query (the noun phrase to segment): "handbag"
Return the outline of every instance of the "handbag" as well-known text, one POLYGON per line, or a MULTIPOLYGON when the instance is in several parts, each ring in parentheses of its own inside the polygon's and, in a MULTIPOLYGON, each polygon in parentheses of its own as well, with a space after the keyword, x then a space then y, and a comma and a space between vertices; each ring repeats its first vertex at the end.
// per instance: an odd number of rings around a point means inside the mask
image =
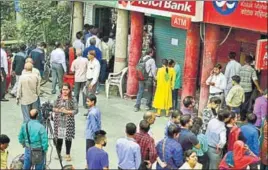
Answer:
POLYGON ((29 122, 27 122, 26 127, 26 131, 29 144, 30 148, 31 162, 32 165, 41 164, 43 161, 43 152, 42 148, 32 148, 31 146, 31 142, 29 134, 28 125, 29 122))

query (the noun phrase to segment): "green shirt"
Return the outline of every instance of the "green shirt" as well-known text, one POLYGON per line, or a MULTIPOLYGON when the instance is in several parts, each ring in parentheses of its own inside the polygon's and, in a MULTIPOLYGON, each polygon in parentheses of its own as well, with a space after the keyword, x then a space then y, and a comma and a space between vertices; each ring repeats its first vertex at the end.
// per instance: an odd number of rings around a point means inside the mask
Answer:
POLYGON ((226 100, 227 105, 231 107, 238 107, 243 103, 245 99, 244 92, 243 88, 239 85, 234 85, 236 86, 233 86, 227 95, 226 100))
POLYGON ((174 89, 180 89, 182 85, 180 84, 182 83, 181 80, 181 69, 179 64, 176 64, 174 68, 176 73, 176 77, 175 82, 174 89))
MULTIPOLYGON (((45 153, 48 149, 48 136, 45 127, 41 124, 40 124, 38 120, 30 120, 28 124, 29 138, 30 136, 31 143, 31 147, 34 148, 42 148, 45 153)), ((26 123, 24 123, 21 128, 18 139, 19 139, 19 142, 24 146, 29 147, 29 144, 27 136, 26 127, 26 123)))

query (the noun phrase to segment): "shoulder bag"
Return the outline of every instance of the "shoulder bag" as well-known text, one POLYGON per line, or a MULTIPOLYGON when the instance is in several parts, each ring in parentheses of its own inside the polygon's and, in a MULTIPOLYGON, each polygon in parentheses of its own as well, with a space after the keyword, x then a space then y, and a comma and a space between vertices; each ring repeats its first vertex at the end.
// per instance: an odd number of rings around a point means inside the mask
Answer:
POLYGON ((29 122, 27 122, 26 127, 26 131, 29 144, 30 149, 31 163, 32 165, 41 164, 43 161, 43 152, 42 148, 32 148, 31 146, 31 142, 29 134, 28 125, 29 122))

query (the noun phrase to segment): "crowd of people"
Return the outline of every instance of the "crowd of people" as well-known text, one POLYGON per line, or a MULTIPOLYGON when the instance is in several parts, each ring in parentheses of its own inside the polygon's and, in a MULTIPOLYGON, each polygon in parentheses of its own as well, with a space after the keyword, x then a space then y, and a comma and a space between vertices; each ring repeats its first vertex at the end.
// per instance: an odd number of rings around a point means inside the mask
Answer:
MULTIPOLYGON (((209 87, 209 102, 199 117, 195 109, 195 97, 187 96, 182 100, 183 106, 179 109, 178 100, 178 92, 182 85, 181 80, 182 72, 179 64, 172 60, 163 59, 161 68, 157 68, 154 57, 154 50, 149 48, 139 62, 139 68, 141 72, 137 71, 140 76, 135 111, 140 111, 142 97, 146 99, 146 111, 138 126, 131 122, 126 124, 125 129, 126 137, 118 139, 115 146, 118 159, 118 169, 152 169, 156 163, 156 169, 246 169, 249 165, 250 169, 257 169, 260 163, 261 169, 268 169, 267 143, 268 139, 267 132, 268 119, 267 112, 267 102, 268 94, 267 89, 263 91, 259 84, 256 72, 251 65, 252 57, 246 56, 245 65, 241 66, 235 59, 237 54, 230 52, 229 56, 230 60, 225 69, 225 74, 221 72, 222 68, 221 64, 216 64, 206 82, 209 87), (157 142, 154 138, 151 128, 163 111, 169 119, 164 130, 163 139, 157 142), (254 100, 252 100, 254 89, 258 91, 260 95, 254 100)), ((63 49, 61 43, 56 42, 50 58, 52 69, 52 94, 56 94, 56 84, 58 83, 60 93, 53 104, 54 136, 56 143, 56 150, 62 159, 61 152, 64 141, 66 149, 65 161, 72 161, 71 155, 72 141, 75 136, 75 117, 78 113, 79 95, 82 90, 82 105, 87 109, 85 130, 86 150, 85 158, 88 169, 109 169, 109 155, 104 149, 107 143, 106 131, 102 129, 101 111, 97 106, 97 97, 99 86, 104 83, 107 76, 107 67, 114 53, 114 38, 105 37, 99 38, 98 31, 94 26, 85 25, 85 30, 76 34, 77 39, 67 48, 63 49), (74 96, 71 85, 63 82, 64 73, 74 73, 74 96), (76 57, 69 67, 68 61, 71 55, 76 57)), ((17 104, 20 104, 23 117, 23 123, 19 135, 18 141, 25 148, 23 169, 29 169, 33 167, 37 169, 44 169, 46 154, 48 147, 48 136, 43 123, 42 113, 40 109, 40 84, 44 71, 45 53, 46 43, 40 43, 29 54, 25 53, 26 45, 21 45, 20 52, 16 53, 14 59, 12 67, 12 73, 16 78, 16 82, 10 93, 17 99, 17 104)), ((7 73, 7 55, 1 45, 1 101, 7 101, 5 97, 6 91, 4 85, 7 73)), ((7 148, 10 141, 8 135, 0 135, 1 169, 7 169, 7 148)))

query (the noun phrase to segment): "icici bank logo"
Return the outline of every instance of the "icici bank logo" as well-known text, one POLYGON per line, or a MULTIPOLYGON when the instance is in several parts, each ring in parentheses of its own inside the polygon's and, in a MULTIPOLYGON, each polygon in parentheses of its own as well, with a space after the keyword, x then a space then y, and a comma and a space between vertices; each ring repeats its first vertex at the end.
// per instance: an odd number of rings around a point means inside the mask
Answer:
POLYGON ((130 3, 131 6, 135 1, 123 0, 119 0, 119 3, 124 7, 128 7, 126 6, 130 3))
POLYGON ((228 15, 234 12, 237 7, 239 2, 237 1, 232 1, 220 0, 216 0, 218 1, 213 1, 213 5, 217 12, 218 12, 223 15, 228 15))

